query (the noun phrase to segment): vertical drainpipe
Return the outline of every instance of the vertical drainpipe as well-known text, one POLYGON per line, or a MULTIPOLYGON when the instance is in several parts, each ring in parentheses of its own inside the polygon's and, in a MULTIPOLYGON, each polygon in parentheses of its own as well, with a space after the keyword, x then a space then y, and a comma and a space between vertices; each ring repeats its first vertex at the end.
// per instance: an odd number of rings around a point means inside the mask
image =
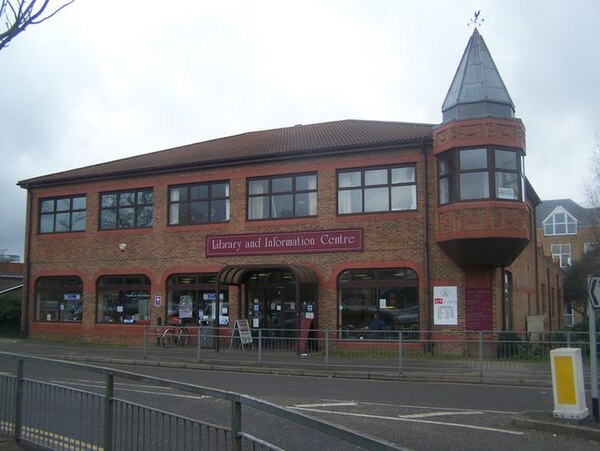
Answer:
POLYGON ((535 206, 531 209, 532 213, 532 218, 530 218, 530 227, 531 233, 533 236, 534 260, 535 268, 535 289, 536 311, 536 315, 540 315, 539 290, 539 268, 537 238, 537 223, 536 210, 535 206), (532 223, 533 227, 531 225, 532 223))
POLYGON ((31 271, 30 255, 31 255, 32 215, 32 194, 29 188, 27 190, 27 204, 26 227, 25 258, 25 278, 23 286, 22 312, 21 323, 21 333, 24 337, 28 337, 29 313, 29 299, 30 291, 29 286, 31 271))
POLYGON ((428 162, 426 146, 424 140, 421 140, 421 149, 423 157, 424 175, 424 219, 425 226, 424 235, 423 253, 424 259, 423 264, 424 268, 425 288, 425 298, 427 321, 426 319, 428 333, 427 340, 429 341, 431 337, 431 330, 433 325, 432 316, 432 306, 430 300, 430 285, 429 274, 430 270, 429 265, 429 230, 430 226, 429 219, 429 192, 428 185, 429 181, 428 170, 428 162))

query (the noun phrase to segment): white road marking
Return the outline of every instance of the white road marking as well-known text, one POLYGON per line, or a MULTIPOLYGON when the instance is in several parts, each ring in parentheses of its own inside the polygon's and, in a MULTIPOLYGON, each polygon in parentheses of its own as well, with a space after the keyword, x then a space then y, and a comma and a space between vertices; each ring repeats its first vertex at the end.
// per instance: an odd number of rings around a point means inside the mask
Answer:
POLYGON ((335 402, 333 403, 309 404, 296 405, 295 407, 298 408, 304 408, 321 407, 325 407, 346 406, 355 406, 359 405, 355 402, 335 402))
POLYGON ((447 411, 445 412, 433 412, 417 414, 399 415, 399 418, 405 419, 418 418, 423 418, 443 416, 464 415, 483 415, 483 412, 477 411, 447 411))
MULTIPOLYGON (((174 393, 159 392, 155 390, 145 390, 129 388, 136 385, 130 385, 121 383, 119 384, 114 384, 123 387, 116 390, 119 390, 137 393, 159 395, 178 398, 193 399, 208 399, 212 397, 203 395, 189 395, 174 393)), ((53 381, 54 383, 67 384, 83 387, 94 388, 105 388, 104 384, 94 381, 81 381, 86 383, 77 382, 53 381)), ((156 388, 162 388, 166 390, 175 390, 170 387, 153 387, 156 388)), ((141 387, 149 387, 143 385, 141 387)))
POLYGON ((410 422, 442 426, 462 428, 471 429, 517 435, 522 435, 525 433, 522 432, 507 430, 496 428, 472 425, 465 424, 451 423, 412 418, 393 417, 377 415, 355 413, 306 408, 300 408, 293 406, 291 408, 299 410, 308 411, 319 413, 324 413, 334 415, 339 415, 375 419, 410 422))

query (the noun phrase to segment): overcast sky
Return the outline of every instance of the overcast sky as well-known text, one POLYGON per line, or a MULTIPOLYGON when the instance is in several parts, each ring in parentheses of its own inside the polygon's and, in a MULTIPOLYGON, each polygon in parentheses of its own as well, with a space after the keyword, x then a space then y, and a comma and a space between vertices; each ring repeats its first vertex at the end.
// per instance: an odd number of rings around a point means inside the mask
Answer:
POLYGON ((583 182, 589 175, 590 154, 600 132, 600 2, 596 0, 376 0, 230 1, 78 0, 54 18, 29 29, 0 52, 0 149, 3 164, 0 185, 0 248, 23 257, 24 250, 26 191, 15 185, 19 180, 201 141, 251 131, 336 120, 353 119, 440 123, 442 104, 473 28, 466 25, 477 9, 485 20, 480 30, 527 130, 526 173, 541 199, 571 198, 584 204, 583 182))

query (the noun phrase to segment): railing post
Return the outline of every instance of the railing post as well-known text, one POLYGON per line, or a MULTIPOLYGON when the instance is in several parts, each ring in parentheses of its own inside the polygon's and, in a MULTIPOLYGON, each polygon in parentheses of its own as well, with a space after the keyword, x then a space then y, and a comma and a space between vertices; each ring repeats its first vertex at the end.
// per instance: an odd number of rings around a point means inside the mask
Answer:
POLYGON ((570 348, 571 346, 571 336, 570 332, 567 332, 567 347, 570 348))
POLYGON ((113 437, 113 406, 114 384, 114 375, 111 373, 106 375, 105 386, 105 401, 104 424, 104 451, 112 451, 113 437))
POLYGON ((14 440, 19 441, 21 437, 20 431, 22 426, 23 394, 23 383, 24 363, 23 359, 19 359, 17 363, 17 369, 15 391, 14 429, 14 440))
POLYGON ((483 378, 483 332, 479 330, 479 376, 483 378))
POLYGON ((258 331, 258 365, 261 366, 262 366, 262 329, 259 328, 258 331))
POLYGON ((144 325, 143 342, 143 359, 146 360, 147 356, 147 352, 146 348, 147 342, 147 325, 144 325))
POLYGON ((399 373, 402 373, 403 361, 403 355, 402 336, 402 331, 398 331, 398 346, 399 366, 399 373))
POLYGON ((242 408, 241 403, 237 400, 232 400, 231 407, 231 451, 241 451, 242 439, 241 441, 242 418, 242 408))
POLYGON ((327 371, 329 368, 329 330, 326 330, 325 333, 325 367, 327 371))
POLYGON ((202 327, 201 323, 198 327, 197 334, 197 362, 201 364, 201 359, 202 357, 201 352, 202 344, 201 346, 202 338, 202 327))

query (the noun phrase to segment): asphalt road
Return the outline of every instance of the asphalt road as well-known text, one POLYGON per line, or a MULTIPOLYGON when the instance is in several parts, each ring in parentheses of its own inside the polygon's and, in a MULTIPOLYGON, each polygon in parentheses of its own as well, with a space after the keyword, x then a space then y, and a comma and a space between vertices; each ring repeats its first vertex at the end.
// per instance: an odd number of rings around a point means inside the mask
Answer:
MULTIPOLYGON (((574 436, 520 429, 512 423, 512 416, 523 411, 540 410, 551 411, 553 407, 551 390, 542 388, 476 385, 468 384, 429 383, 343 379, 273 375, 131 366, 106 365, 120 369, 244 394, 263 399, 385 439, 416 450, 504 450, 511 449, 528 450, 559 449, 596 450, 600 447, 599 443, 574 436)), ((117 380, 116 395, 210 422, 227 424, 229 416, 229 405, 223 401, 176 392, 172 390, 117 380)), ((353 449, 346 444, 337 443, 319 435, 273 418, 259 412, 244 412, 244 428, 254 435, 274 442, 287 449, 318 450, 353 449)), ((29 376, 91 390, 101 390, 104 384, 101 379, 59 368, 31 367, 29 376)))

